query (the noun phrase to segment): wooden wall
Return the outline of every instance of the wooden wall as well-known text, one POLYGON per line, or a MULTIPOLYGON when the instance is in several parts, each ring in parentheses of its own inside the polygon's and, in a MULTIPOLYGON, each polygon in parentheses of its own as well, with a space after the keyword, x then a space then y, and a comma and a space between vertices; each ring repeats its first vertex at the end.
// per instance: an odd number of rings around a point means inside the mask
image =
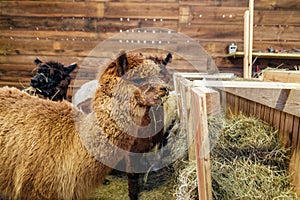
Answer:
MULTIPOLYGON (((242 59, 231 60, 226 57, 228 45, 234 42, 238 44, 239 51, 243 46, 243 15, 248 6, 248 0, 155 0, 151 1, 143 0, 75 0, 43 0, 34 0, 30 1, 0 1, 0 86, 9 85, 21 88, 20 82, 28 86, 29 79, 32 75, 33 63, 34 58, 38 57, 44 60, 56 60, 66 64, 76 62, 80 65, 82 61, 97 44, 123 30, 146 27, 159 27, 168 28, 184 34, 198 41, 213 58, 220 70, 234 72, 240 75, 242 68, 242 59)), ((269 46, 288 49, 295 47, 300 48, 300 0, 255 0, 254 31, 254 50, 264 50, 269 46)), ((178 62, 172 62, 177 70, 186 71, 192 70, 178 62)))

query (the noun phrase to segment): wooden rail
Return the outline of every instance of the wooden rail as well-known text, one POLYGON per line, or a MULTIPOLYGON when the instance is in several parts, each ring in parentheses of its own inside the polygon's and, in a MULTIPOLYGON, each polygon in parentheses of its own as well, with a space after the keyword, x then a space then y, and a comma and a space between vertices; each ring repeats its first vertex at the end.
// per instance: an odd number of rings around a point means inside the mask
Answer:
POLYGON ((197 160, 197 170, 199 185, 199 195, 208 194, 202 199, 210 199, 209 195, 211 191, 207 186, 210 182, 209 178, 203 178, 203 176, 210 176, 210 170, 207 166, 209 163, 209 156, 203 156, 207 144, 203 138, 207 137, 206 124, 207 114, 211 114, 215 113, 221 109, 221 105, 231 112, 238 114, 242 113, 247 116, 255 117, 263 120, 271 125, 279 131, 279 137, 283 145, 291 150, 289 152, 291 158, 289 162, 289 172, 291 175, 291 181, 298 195, 300 195, 300 83, 280 83, 257 81, 223 81, 219 79, 215 80, 218 75, 213 76, 209 75, 203 80, 203 74, 199 75, 198 81, 195 75, 190 74, 186 77, 192 77, 193 82, 179 73, 175 75, 176 90, 179 94, 179 100, 178 100, 181 117, 186 124, 186 128, 188 136, 188 140, 195 140, 195 146, 190 146, 189 153, 193 155, 188 158, 197 160), (207 77, 214 77, 213 80, 207 79, 207 77), (212 107, 217 107, 217 110, 213 111, 212 107))

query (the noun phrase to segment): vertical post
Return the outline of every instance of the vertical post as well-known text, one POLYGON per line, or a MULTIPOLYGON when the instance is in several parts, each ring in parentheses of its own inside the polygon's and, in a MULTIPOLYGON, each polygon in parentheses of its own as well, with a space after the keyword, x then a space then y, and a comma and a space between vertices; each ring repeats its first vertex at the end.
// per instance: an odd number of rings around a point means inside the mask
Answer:
POLYGON ((243 77, 246 79, 250 78, 249 75, 249 43, 249 10, 246 10, 244 14, 244 52, 243 69, 243 77))
POLYGON ((191 107, 194 109, 191 109, 191 114, 192 118, 191 119, 193 127, 195 134, 195 149, 196 157, 197 173, 197 177, 198 189, 199 199, 204 200, 212 200, 212 183, 211 179, 210 158, 209 150, 210 150, 209 144, 208 127, 207 116, 206 97, 206 93, 201 90, 202 89, 196 88, 191 88, 191 107))
POLYGON ((253 18, 254 14, 254 0, 249 0, 249 56, 248 54, 249 60, 248 58, 249 62, 249 70, 248 68, 249 78, 253 77, 252 76, 252 57, 253 41, 253 24, 254 16, 253 18))

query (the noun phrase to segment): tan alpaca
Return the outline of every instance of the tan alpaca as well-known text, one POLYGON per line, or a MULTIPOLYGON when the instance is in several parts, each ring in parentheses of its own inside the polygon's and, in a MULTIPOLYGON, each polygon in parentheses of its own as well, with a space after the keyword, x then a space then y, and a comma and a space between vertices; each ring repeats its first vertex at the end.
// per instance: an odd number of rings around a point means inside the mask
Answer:
MULTIPOLYGON (((122 52, 117 60, 111 63, 99 78, 98 86, 93 99, 91 114, 86 115, 67 101, 55 102, 31 96, 14 88, 5 87, 0 89, 0 196, 5 199, 84 199, 93 191, 101 185, 104 179, 111 171, 111 167, 104 165, 100 160, 109 156, 112 165, 116 164, 125 157, 128 170, 132 169, 129 158, 124 155, 114 154, 116 147, 127 151, 139 153, 148 151, 161 141, 163 137, 163 110, 162 106, 164 99, 168 94, 167 78, 164 64, 152 59, 147 59, 139 54, 127 54, 122 52)), ((133 190, 130 194, 130 199, 137 199, 136 187, 129 183, 133 190)))

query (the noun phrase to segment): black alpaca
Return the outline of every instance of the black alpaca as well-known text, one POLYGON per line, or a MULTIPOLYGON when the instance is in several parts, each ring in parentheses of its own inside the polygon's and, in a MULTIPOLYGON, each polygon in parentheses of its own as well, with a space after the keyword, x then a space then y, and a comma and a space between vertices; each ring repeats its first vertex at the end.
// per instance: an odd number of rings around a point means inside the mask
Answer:
POLYGON ((67 67, 60 63, 51 61, 47 62, 43 62, 37 58, 34 62, 37 66, 37 74, 31 79, 30 86, 36 89, 36 93, 41 95, 46 98, 55 101, 60 101, 64 99, 66 99, 67 90, 69 85, 71 81, 71 77, 70 74, 77 66, 76 62, 72 64, 67 67))

